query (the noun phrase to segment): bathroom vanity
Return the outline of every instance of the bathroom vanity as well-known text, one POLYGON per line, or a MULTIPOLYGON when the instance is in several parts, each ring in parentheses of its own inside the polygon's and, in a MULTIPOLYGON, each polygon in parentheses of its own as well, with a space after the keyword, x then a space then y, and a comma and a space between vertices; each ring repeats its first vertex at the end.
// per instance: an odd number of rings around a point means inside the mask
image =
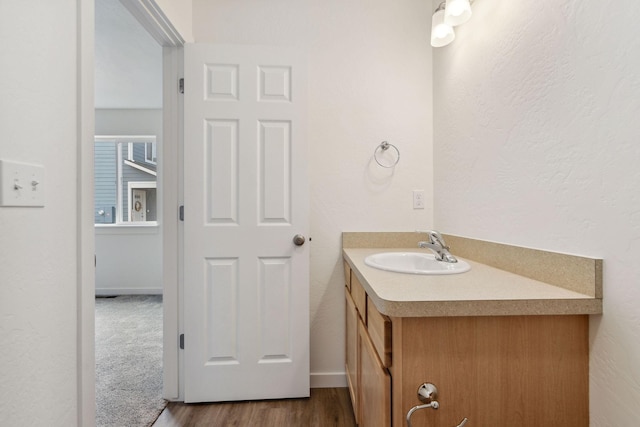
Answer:
POLYGON ((393 273, 369 267, 363 261, 370 254, 389 251, 416 251, 420 236, 415 233, 343 233, 346 311, 346 373, 357 423, 362 427, 380 426, 404 427, 408 410, 421 403, 416 394, 420 384, 427 382, 437 385, 439 409, 418 410, 411 417, 413 427, 455 427, 466 417, 466 427, 539 426, 587 427, 589 423, 589 320, 588 315, 602 313, 602 260, 552 253, 449 236, 445 236, 453 254, 462 258, 472 266, 467 273, 434 276, 393 273))

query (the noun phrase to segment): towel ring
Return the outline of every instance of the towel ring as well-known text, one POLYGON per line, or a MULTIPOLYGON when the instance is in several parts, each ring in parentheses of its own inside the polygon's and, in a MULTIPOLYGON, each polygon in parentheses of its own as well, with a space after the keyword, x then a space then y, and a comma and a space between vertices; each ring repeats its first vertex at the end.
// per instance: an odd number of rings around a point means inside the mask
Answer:
POLYGON ((400 153, 398 149, 395 145, 391 144, 384 140, 380 145, 378 145, 374 151, 374 158, 377 163, 382 167, 387 168, 393 168, 399 161, 400 157, 400 153), (378 156, 382 153, 386 152, 389 148, 393 148, 396 152, 395 161, 388 163, 382 162, 378 156))

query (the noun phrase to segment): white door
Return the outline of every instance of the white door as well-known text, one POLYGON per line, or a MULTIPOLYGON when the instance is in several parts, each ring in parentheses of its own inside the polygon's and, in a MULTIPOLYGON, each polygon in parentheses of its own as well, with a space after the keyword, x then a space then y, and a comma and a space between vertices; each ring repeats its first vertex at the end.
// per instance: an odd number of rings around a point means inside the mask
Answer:
POLYGON ((260 47, 187 44, 185 48, 184 248, 185 402, 267 399, 309 396, 309 325, 308 242, 297 246, 293 241, 295 235, 308 236, 308 216, 307 143, 305 133, 306 96, 306 74, 304 57, 293 51, 260 47))
POLYGON ((131 197, 132 201, 129 207, 131 214, 131 221, 145 221, 146 211, 146 190, 134 189, 131 192, 131 197))

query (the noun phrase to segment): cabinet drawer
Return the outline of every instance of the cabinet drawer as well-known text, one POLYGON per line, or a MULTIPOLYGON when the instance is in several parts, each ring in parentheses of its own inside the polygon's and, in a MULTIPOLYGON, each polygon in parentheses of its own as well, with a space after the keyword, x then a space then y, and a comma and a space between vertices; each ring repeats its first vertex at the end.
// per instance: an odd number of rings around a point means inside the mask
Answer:
POLYGON ((345 261, 343 261, 344 267, 345 286, 346 286, 349 291, 350 293, 351 291, 351 270, 349 264, 345 261))
POLYGON ((367 319, 366 316, 366 302, 367 296, 365 291, 362 285, 357 278, 353 272, 351 272, 351 295, 353 299, 355 305, 366 326, 367 319))
POLYGON ((372 342, 384 367, 391 367, 391 362, 392 325, 390 318, 380 313, 367 295, 367 329, 372 342))

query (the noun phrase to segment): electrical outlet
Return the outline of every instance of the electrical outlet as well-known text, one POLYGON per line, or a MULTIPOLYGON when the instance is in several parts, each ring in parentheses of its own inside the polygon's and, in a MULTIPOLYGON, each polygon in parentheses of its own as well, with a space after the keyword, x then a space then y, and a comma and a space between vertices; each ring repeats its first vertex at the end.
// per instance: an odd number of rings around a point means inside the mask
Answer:
POLYGON ((425 207, 425 195, 424 190, 413 190, 413 209, 424 209, 425 207))
POLYGON ((5 160, 0 160, 0 206, 35 207, 44 207, 44 166, 23 163, 5 160))

